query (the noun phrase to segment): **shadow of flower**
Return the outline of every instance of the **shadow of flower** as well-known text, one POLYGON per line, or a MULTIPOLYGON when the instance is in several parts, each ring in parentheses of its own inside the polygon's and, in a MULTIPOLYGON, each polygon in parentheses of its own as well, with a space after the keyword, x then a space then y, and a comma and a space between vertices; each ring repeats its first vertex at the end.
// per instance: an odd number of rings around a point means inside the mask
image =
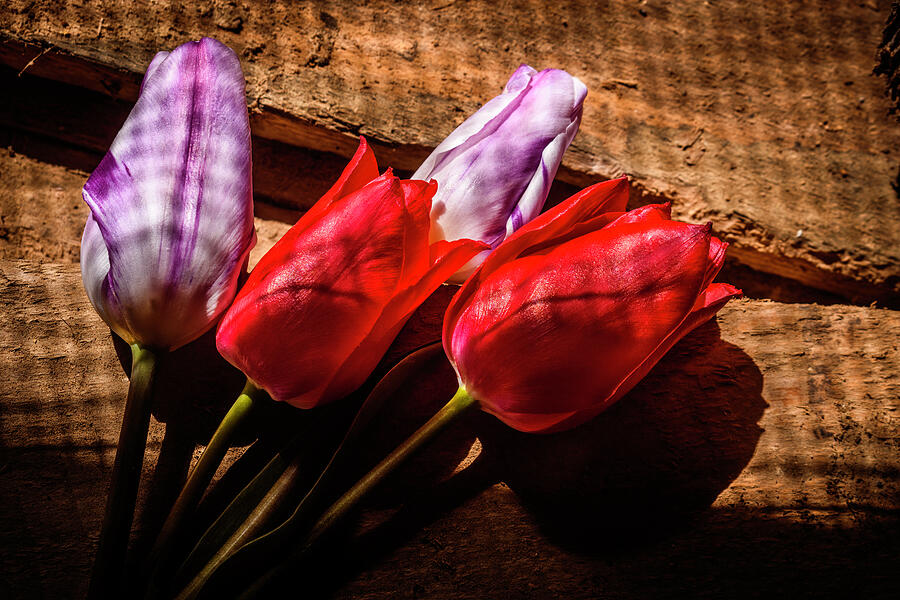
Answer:
POLYGON ((631 393, 593 420, 571 431, 542 436, 520 434, 496 422, 485 422, 479 434, 486 452, 496 454, 500 476, 535 514, 544 532, 557 543, 590 551, 597 550, 597 543, 607 546, 633 543, 685 521, 678 516, 708 507, 750 461, 762 431, 758 424, 767 405, 762 397, 762 375, 749 356, 739 348, 722 340, 716 322, 711 320, 678 343, 631 393))

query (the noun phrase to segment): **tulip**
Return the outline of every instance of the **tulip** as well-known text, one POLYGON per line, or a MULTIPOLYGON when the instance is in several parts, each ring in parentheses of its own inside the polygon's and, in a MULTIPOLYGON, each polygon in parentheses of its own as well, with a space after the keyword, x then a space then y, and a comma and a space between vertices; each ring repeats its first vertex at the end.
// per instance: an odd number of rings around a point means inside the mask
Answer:
POLYGON ((714 315, 730 299, 742 293, 731 285, 711 282, 722 265, 727 245, 710 235, 710 225, 693 225, 671 221, 668 205, 651 205, 625 212, 628 183, 624 178, 591 186, 516 231, 493 251, 453 298, 444 316, 443 347, 456 371, 461 387, 439 412, 327 509, 284 561, 265 572, 241 598, 265 597, 274 582, 293 570, 296 562, 308 556, 333 526, 348 515, 375 486, 450 423, 476 406, 522 432, 543 433, 571 428, 590 419, 627 393, 681 337, 714 315))
POLYGON ((341 398, 356 389, 370 374, 409 316, 437 287, 484 246, 471 240, 429 242, 431 200, 436 184, 398 179, 389 170, 379 177, 374 155, 363 138, 357 152, 336 185, 286 233, 258 263, 218 327, 216 344, 221 354, 275 399, 306 409, 341 398))
MULTIPOLYGON (((578 130, 587 89, 581 81, 562 70, 548 69, 540 72, 522 64, 512 75, 502 93, 491 100, 459 126, 438 146, 413 175, 413 179, 436 180, 439 186, 432 207, 432 240, 469 238, 482 241, 494 249, 508 236, 541 212, 562 157, 578 130)), ((452 281, 462 283, 490 252, 485 251, 453 276, 452 281)))
POLYGON ((710 225, 691 225, 670 220, 668 205, 651 205, 623 213, 627 197, 627 181, 622 179, 591 186, 554 211, 546 213, 508 239, 455 296, 445 315, 443 345, 467 393, 478 401, 480 407, 520 432, 550 432, 570 428, 590 419, 627 393, 681 337, 709 318, 740 291, 728 284, 711 282, 722 266, 727 245, 710 235, 710 225))
POLYGON ((103 320, 133 348, 132 375, 102 531, 89 592, 89 597, 114 597, 130 529, 149 422, 151 396, 157 352, 177 349, 209 330, 234 297, 238 280, 255 239, 252 211, 250 129, 244 94, 244 81, 239 61, 233 51, 215 40, 205 38, 156 55, 145 73, 138 100, 105 156, 84 185, 83 196, 90 209, 82 240, 81 262, 83 282, 90 301, 103 320))
POLYGON ((252 204, 250 131, 240 62, 233 51, 213 39, 205 38, 156 55, 144 79, 139 99, 107 152, 84 186, 83 196, 91 211, 82 237, 82 277, 90 301, 109 327, 127 342, 170 351, 192 341, 209 329, 234 298, 239 277, 255 240, 252 204))

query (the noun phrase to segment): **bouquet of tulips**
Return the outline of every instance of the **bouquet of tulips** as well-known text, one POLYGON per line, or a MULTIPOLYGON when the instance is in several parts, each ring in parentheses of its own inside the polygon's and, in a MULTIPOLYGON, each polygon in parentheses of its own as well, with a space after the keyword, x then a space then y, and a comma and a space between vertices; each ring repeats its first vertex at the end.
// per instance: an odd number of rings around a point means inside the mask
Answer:
MULTIPOLYGON (((282 550, 268 571, 245 573, 239 593, 255 598, 285 568, 304 560, 326 534, 364 499, 368 491, 452 420, 476 406, 520 432, 557 432, 585 423, 625 395, 679 339, 708 319, 740 290, 713 280, 723 263, 726 245, 711 235, 711 226, 671 221, 668 205, 647 205, 627 211, 628 185, 625 178, 594 184, 542 214, 543 207, 563 154, 578 130, 587 89, 579 80, 560 70, 537 71, 524 65, 514 72, 503 91, 455 129, 407 181, 380 169, 365 138, 334 186, 246 273, 248 254, 255 241, 251 177, 251 137, 240 60, 227 46, 208 38, 157 54, 147 69, 137 103, 82 192, 90 210, 81 245, 84 288, 100 316, 132 349, 131 381, 90 593, 95 598, 118 597, 126 583, 148 597, 204 598, 247 563, 245 556, 282 550), (328 465, 304 495, 285 494, 296 475, 277 454, 198 541, 189 556, 170 556, 237 431, 259 403, 285 402, 301 411, 341 400, 361 388, 411 315, 439 286, 460 284, 443 318, 442 346, 457 375, 460 389, 434 417, 350 488, 334 493, 328 484, 391 385, 376 384, 328 465), (121 581, 148 429, 157 360, 214 328, 217 351, 246 376, 246 384, 202 454, 172 508, 137 583, 121 581), (291 517, 272 522, 275 504, 292 509, 291 517)), ((385 379, 414 376, 417 352, 388 373, 385 379)))

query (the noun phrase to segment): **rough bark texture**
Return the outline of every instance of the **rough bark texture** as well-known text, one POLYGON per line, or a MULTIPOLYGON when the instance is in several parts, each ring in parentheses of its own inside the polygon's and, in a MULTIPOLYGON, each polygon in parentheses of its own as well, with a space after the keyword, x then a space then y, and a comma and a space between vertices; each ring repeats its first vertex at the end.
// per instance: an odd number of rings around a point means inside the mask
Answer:
POLYGON ((639 201, 671 199, 679 216, 693 220, 712 220, 733 246, 733 256, 758 270, 779 274, 860 301, 896 301, 900 276, 900 238, 895 224, 900 212, 895 189, 899 132, 895 121, 884 118, 890 106, 882 80, 872 73, 888 10, 887 2, 832 3, 824 1, 789 7, 781 3, 684 3, 632 2, 510 4, 439 2, 401 6, 389 3, 308 3, 294 5, 218 2, 206 9, 146 0, 128 3, 109 1, 81 5, 11 2, 2 9, 0 60, 16 69, 91 89, 129 102, 136 97, 138 79, 154 52, 203 35, 213 35, 235 48, 243 59, 255 133, 258 137, 348 156, 355 148, 355 135, 366 134, 382 149, 382 162, 410 170, 465 116, 498 91, 507 76, 520 62, 565 68, 584 80, 590 89, 582 130, 564 161, 561 179, 579 185, 625 173, 632 175, 639 201))

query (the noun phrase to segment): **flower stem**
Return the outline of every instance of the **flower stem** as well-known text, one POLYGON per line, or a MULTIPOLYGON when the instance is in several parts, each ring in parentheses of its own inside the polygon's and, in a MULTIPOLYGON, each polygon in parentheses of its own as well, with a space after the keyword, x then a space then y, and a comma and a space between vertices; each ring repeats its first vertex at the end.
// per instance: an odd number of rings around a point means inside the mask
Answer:
POLYGON ((255 400, 261 392, 254 383, 248 379, 242 391, 222 420, 189 476, 167 517, 151 552, 147 564, 150 570, 150 576, 148 586, 148 597, 155 593, 157 576, 164 568, 167 560, 187 518, 191 516, 230 446, 233 436, 251 415, 255 400))
POLYGON ((314 548, 334 526, 347 516, 384 478, 396 469, 449 424, 476 404, 475 399, 461 386, 450 401, 424 425, 377 465, 342 496, 320 517, 302 543, 280 564, 269 571, 241 596, 241 600, 247 600, 257 597, 271 581, 276 579, 284 572, 292 568, 314 548))
POLYGON ((285 448, 278 452, 226 508, 224 512, 209 527, 194 547, 179 569, 175 581, 182 581, 187 574, 195 574, 209 568, 208 562, 216 562, 217 550, 226 547, 244 522, 279 479, 300 451, 300 447, 307 437, 304 432, 294 436, 285 448))
POLYGON ((152 405, 151 398, 157 358, 156 352, 132 343, 132 362, 130 383, 123 417, 98 548, 89 585, 88 599, 118 597, 141 474, 152 405))
MULTIPOLYGON (((292 515, 275 529, 264 533, 263 526, 272 518, 253 518, 253 523, 243 524, 237 535, 228 540, 215 555, 184 589, 177 600, 188 600, 193 598, 220 569, 227 571, 241 571, 253 556, 260 556, 275 552, 289 541, 305 534, 316 516, 325 508, 333 490, 337 485, 356 450, 360 439, 372 420, 382 407, 410 377, 429 361, 443 358, 441 340, 420 347, 408 354, 381 379, 369 394, 359 410, 343 440, 316 481, 296 507, 292 515)), ((261 505, 253 512, 261 516, 271 512, 266 504, 286 495, 281 489, 269 492, 261 505)), ((298 471, 288 469, 279 483, 286 484, 297 475, 298 471)), ((282 489, 288 486, 280 485, 282 489)))
MULTIPOLYGON (((301 459, 296 448, 289 447, 273 459, 245 490, 251 495, 255 492, 251 487, 266 487, 267 489, 261 497, 256 497, 257 504, 245 512, 241 521, 237 523, 227 523, 228 515, 223 514, 227 522, 216 521, 204 536, 216 537, 216 528, 231 528, 230 535, 220 540, 212 539, 212 543, 218 542, 218 547, 206 563, 179 594, 178 599, 193 598, 219 566, 243 544, 261 533, 282 504, 290 499, 288 492, 295 486, 300 470, 301 459), (276 478, 270 479, 271 471, 280 471, 276 478), (285 465, 283 455, 292 457, 285 465)), ((300 440, 296 438, 290 442, 290 446, 298 446, 300 440)), ((186 562, 192 560, 190 555, 186 562)), ((205 538, 200 542, 208 542, 205 538)))

